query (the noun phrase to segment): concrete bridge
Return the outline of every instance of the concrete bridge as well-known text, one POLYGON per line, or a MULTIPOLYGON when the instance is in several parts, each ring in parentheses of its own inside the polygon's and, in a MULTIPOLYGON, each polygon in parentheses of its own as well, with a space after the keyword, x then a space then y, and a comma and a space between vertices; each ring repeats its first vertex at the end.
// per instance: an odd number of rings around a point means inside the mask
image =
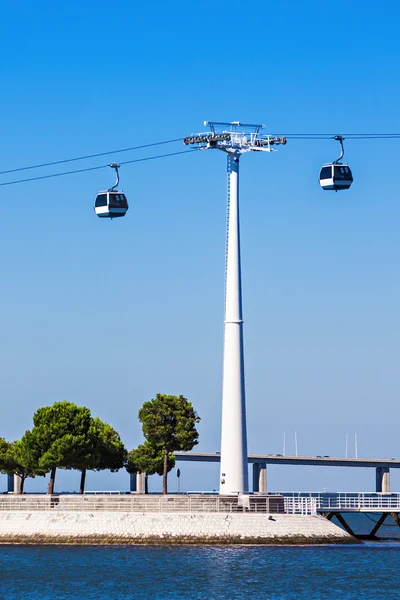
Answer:
MULTIPOLYGON (((400 459, 358 458, 345 458, 325 456, 305 456, 261 455, 248 455, 248 463, 253 465, 253 492, 267 492, 267 464, 274 464, 304 466, 326 466, 330 467, 375 468, 375 492, 386 494, 390 493, 390 469, 400 468, 400 459)), ((175 452, 176 462, 203 462, 220 463, 220 453, 190 452, 175 452)), ((130 491, 144 491, 143 474, 139 473, 130 477, 130 491)), ((18 492, 19 486, 19 477, 10 475, 8 479, 8 492, 18 492)))
MULTIPOLYGON (((248 455, 248 463, 253 465, 253 492, 267 492, 267 464, 274 464, 304 466, 320 466, 362 468, 375 468, 375 491, 381 493, 390 493, 390 468, 400 468, 400 460, 392 458, 390 459, 368 458, 345 458, 325 456, 287 456, 266 454, 268 455, 248 455)), ((220 453, 184 452, 175 452, 176 461, 201 462, 211 462, 220 463, 220 453)))

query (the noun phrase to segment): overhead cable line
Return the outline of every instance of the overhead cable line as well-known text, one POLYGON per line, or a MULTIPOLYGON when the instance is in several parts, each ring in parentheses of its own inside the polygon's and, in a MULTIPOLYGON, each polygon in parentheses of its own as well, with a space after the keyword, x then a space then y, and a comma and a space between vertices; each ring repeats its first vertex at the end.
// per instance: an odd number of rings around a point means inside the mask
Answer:
MULTIPOLYGON (((343 133, 339 134, 344 138, 351 139, 358 139, 362 140, 375 139, 400 139, 400 133, 375 133, 377 134, 371 133, 366 134, 358 133, 343 133)), ((311 140, 328 140, 335 138, 338 134, 320 133, 322 134, 314 133, 279 133, 288 139, 311 140)))
POLYGON ((0 171, 0 175, 8 174, 21 171, 34 169, 47 167, 77 161, 89 159, 114 154, 132 151, 176 142, 184 140, 181 138, 176 138, 169 140, 163 141, 126 148, 110 151, 87 155, 66 159, 33 165, 16 168, 3 171, 0 171))
MULTIPOLYGON (((133 151, 182 141, 184 137, 179 137, 173 139, 156 142, 125 148, 108 151, 53 161, 11 169, 0 171, 0 175, 8 174, 21 171, 47 167, 72 162, 90 159, 108 155, 133 151)), ((351 139, 396 139, 400 138, 400 133, 342 133, 341 135, 351 139)), ((283 133, 279 134, 292 139, 316 140, 321 139, 331 139, 338 134, 330 133, 283 133)))
MULTIPOLYGON (((64 172, 52 174, 45 175, 6 182, 0 183, 0 186, 7 186, 22 183, 40 180, 86 172, 91 171, 98 170, 111 166, 108 164, 102 165, 64 172)), ((130 164, 174 156, 184 154, 192 153, 197 151, 197 148, 192 150, 185 150, 176 152, 153 156, 129 160, 129 161, 120 162, 120 165, 130 164)))
MULTIPOLYGON (((131 147, 76 157, 55 161, 0 171, 0 175, 4 175, 29 170, 48 167, 83 160, 114 154, 138 150, 183 141, 184 137, 178 137, 173 139, 155 142, 131 147)), ((0 183, 0 187, 15 184, 46 179, 102 169, 110 165, 107 164, 64 172, 45 175, 0 183)), ((341 136, 350 140, 387 139, 400 139, 400 133, 343 133, 341 136)), ((286 138, 293 140, 328 140, 335 139, 338 134, 328 133, 279 133, 286 138)), ((142 158, 121 162, 121 164, 128 164, 183 154, 195 150, 186 150, 177 152, 142 158)), ((276 134, 269 134, 273 136, 276 134)))
MULTIPOLYGON (((75 157, 54 161, 21 167, 0 171, 0 175, 4 175, 17 172, 42 168, 84 160, 115 154, 132 151, 183 141, 184 137, 179 137, 173 139, 156 142, 125 148, 108 151, 75 157)), ((400 139, 400 133, 342 133, 341 135, 349 139, 400 139)), ((302 140, 317 140, 330 139, 334 138, 337 134, 331 133, 280 133, 287 138, 302 140)), ((82 168, 81 172, 86 170, 82 168)), ((59 177, 59 174, 54 175, 59 177)))

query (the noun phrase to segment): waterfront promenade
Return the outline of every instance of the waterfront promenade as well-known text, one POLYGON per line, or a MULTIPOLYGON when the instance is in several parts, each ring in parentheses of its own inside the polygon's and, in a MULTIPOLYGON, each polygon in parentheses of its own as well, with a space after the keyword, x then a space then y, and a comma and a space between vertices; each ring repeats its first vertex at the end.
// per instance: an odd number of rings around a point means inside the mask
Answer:
POLYGON ((0 498, 0 543, 49 544, 273 544, 342 544, 355 543, 356 539, 325 518, 316 514, 314 499, 285 499, 279 496, 263 497, 224 497, 204 495, 153 495, 129 494, 115 495, 5 495, 0 498))

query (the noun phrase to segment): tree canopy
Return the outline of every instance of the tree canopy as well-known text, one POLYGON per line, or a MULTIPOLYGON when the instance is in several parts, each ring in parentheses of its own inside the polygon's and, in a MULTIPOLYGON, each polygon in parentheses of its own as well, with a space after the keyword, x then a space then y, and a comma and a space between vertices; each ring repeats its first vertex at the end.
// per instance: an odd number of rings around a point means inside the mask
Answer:
POLYGON ((84 493, 84 487, 86 474, 86 470, 109 470, 113 472, 117 471, 124 466, 127 456, 127 452, 117 431, 110 425, 102 421, 98 418, 91 418, 88 435, 90 448, 90 453, 85 463, 81 468, 82 473, 81 477, 80 492, 84 493))
POLYGON ((90 457, 91 448, 88 434, 91 421, 91 414, 88 408, 78 406, 71 402, 64 401, 54 403, 53 405, 40 408, 35 413, 33 418, 34 426, 32 430, 33 443, 38 447, 39 455, 38 465, 47 472, 51 471, 48 492, 52 494, 54 490, 55 477, 57 467, 68 469, 82 469, 90 457))
POLYGON ((6 473, 19 475, 20 479, 20 493, 23 493, 25 480, 28 478, 34 478, 37 476, 45 476, 47 471, 39 466, 38 457, 38 450, 30 431, 27 431, 21 439, 21 440, 10 443, 6 442, 7 446, 5 454, 5 465, 1 470, 6 473))
POLYGON ((4 438, 0 438, 0 472, 6 473, 7 471, 7 452, 9 448, 9 442, 7 442, 4 438))
POLYGON ((94 447, 94 455, 97 461, 94 468, 97 470, 107 469, 113 472, 118 470, 124 466, 127 456, 127 452, 123 443, 117 431, 110 425, 102 421, 98 418, 92 418, 89 434, 91 436, 94 447))
POLYGON ((173 452, 180 450, 191 450, 198 442, 198 433, 195 425, 200 422, 200 418, 195 411, 191 403, 185 397, 157 394, 156 398, 144 403, 139 412, 139 419, 142 424, 142 430, 147 443, 152 447, 155 453, 160 452, 163 458, 163 493, 167 494, 168 459, 173 452))
POLYGON ((113 471, 117 470, 123 466, 126 459, 126 451, 118 433, 111 426, 97 418, 93 418, 88 408, 76 405, 72 402, 62 401, 49 406, 43 407, 37 410, 33 418, 34 424, 31 434, 32 446, 36 448, 39 468, 46 472, 51 471, 48 493, 53 493, 56 472, 57 468, 81 470, 81 476, 80 493, 84 492, 85 479, 87 470, 96 470, 109 469, 113 471))

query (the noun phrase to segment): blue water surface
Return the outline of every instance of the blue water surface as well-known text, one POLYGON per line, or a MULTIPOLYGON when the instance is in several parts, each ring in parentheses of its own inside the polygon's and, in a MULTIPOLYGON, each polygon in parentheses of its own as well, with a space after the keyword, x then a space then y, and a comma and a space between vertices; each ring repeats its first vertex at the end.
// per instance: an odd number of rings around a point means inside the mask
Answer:
POLYGON ((188 599, 193 600, 234 599, 299 600, 326 599, 389 600, 400 599, 400 543, 375 543, 354 546, 286 547, 160 547, 109 546, 85 547, 61 546, 0 546, 0 598, 5 600, 124 599, 188 599))

